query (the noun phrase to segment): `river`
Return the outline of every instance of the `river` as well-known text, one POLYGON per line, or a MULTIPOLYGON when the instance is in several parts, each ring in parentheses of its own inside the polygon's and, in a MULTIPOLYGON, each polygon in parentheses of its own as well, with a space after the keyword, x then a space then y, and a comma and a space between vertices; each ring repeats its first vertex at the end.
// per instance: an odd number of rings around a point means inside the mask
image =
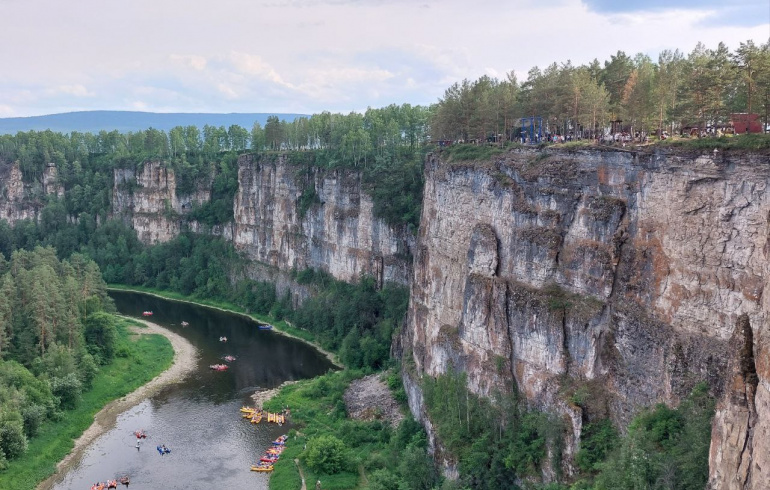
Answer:
POLYGON ((171 301, 148 295, 115 291, 111 293, 119 313, 140 318, 142 311, 153 311, 152 321, 187 338, 200 351, 197 369, 181 382, 164 388, 157 394, 119 416, 115 427, 101 436, 88 448, 79 462, 54 485, 55 490, 88 490, 93 483, 126 475, 131 477, 131 489, 165 489, 267 488, 268 475, 251 472, 250 466, 278 435, 287 433, 291 426, 262 423, 254 425, 241 418, 239 407, 251 404, 250 396, 256 391, 273 388, 288 380, 306 379, 323 373, 334 367, 322 354, 303 342, 268 331, 259 330, 256 324, 244 317, 191 304, 171 301), (209 365, 223 362, 225 354, 237 357, 226 372, 209 370, 209 365), (133 431, 143 429, 149 434, 137 450, 133 431), (172 452, 162 457, 155 449, 164 443, 172 452), (220 337, 227 337, 227 342, 220 342, 220 337))

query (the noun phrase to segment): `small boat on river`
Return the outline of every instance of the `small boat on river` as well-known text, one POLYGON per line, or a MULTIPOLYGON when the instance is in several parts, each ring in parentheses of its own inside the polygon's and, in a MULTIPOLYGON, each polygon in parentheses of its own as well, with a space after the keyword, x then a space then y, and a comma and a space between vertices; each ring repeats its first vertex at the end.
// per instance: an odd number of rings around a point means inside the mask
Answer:
POLYGON ((231 362, 237 359, 235 358, 237 357, 230 355, 225 355, 224 357, 223 355, 223 360, 228 361, 226 362, 231 362))
POLYGON ((227 337, 225 336, 221 336, 219 339, 220 342, 227 342, 227 337))
POLYGON ((273 326, 269 324, 260 324, 258 328, 261 330, 272 330, 273 328, 273 326))
POLYGON ((181 324, 182 327, 186 327, 189 326, 189 323, 185 321, 182 321, 181 324))
POLYGON ((259 463, 251 466, 251 471, 260 472, 269 472, 273 471, 273 465, 268 463, 261 462, 259 463))
POLYGON ((156 448, 160 455, 163 455, 168 454, 172 451, 164 445, 160 445, 156 447, 156 448))
POLYGON ((216 364, 212 365, 209 365, 210 369, 217 371, 224 371, 228 369, 228 366, 224 364, 216 364))
POLYGON ((142 439, 147 438, 147 434, 146 433, 144 430, 136 430, 138 431, 134 431, 134 434, 137 439, 142 439))
POLYGON ((117 481, 121 484, 128 486, 130 482, 130 479, 127 475, 122 477, 117 481))
POLYGON ((142 316, 148 317, 153 315, 153 312, 151 311, 143 311, 142 316))

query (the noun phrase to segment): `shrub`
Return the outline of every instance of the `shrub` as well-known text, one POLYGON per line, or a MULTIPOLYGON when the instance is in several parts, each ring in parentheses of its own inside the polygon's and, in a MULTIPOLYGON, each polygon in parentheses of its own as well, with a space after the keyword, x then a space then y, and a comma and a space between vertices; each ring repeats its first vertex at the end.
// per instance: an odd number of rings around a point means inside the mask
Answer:
POLYGON ((591 472, 598 469, 597 464, 603 461, 616 445, 618 441, 618 434, 609 419, 604 419, 591 424, 587 424, 583 429, 580 442, 580 448, 575 459, 576 463, 581 470, 587 472, 591 472))
POLYGON ((27 449, 27 441, 22 424, 16 421, 6 421, 0 428, 0 452, 4 453, 8 459, 13 459, 22 455, 27 449))
POLYGON ((64 377, 51 379, 51 390, 54 396, 59 399, 59 407, 67 409, 75 409, 79 401, 82 391, 82 384, 78 378, 73 372, 64 377))
POLYGON ((343 441, 332 435, 322 435, 318 437, 310 439, 307 445, 307 449, 302 453, 303 458, 306 464, 313 470, 321 473, 330 474, 335 474, 340 472, 345 468, 346 456, 346 448, 343 441))
POLYGON ((27 437, 34 437, 37 433, 40 426, 47 416, 47 411, 45 407, 37 404, 32 404, 23 408, 22 409, 21 413, 23 420, 24 432, 27 437))

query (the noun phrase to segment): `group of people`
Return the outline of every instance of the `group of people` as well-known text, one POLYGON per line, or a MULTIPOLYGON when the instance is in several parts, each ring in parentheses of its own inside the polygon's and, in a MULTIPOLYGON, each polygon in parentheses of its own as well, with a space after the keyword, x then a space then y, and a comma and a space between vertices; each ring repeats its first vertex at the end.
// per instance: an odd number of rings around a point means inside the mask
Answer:
POLYGON ((130 483, 130 478, 126 475, 121 477, 118 479, 108 480, 105 482, 97 482, 92 485, 91 490, 100 490, 113 489, 118 487, 118 483, 122 484, 128 487, 130 483))

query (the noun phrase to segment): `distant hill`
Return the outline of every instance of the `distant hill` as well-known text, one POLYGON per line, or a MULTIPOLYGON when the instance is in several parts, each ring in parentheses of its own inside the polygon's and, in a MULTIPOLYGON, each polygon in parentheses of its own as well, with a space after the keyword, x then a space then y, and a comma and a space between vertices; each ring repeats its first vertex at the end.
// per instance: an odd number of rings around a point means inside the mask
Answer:
POLYGON ((121 132, 136 131, 152 128, 167 131, 173 127, 194 125, 201 128, 206 125, 230 127, 228 126, 235 124, 250 130, 255 121, 264 126, 268 116, 275 115, 282 119, 290 121, 304 114, 266 113, 160 113, 129 111, 83 111, 39 116, 0 118, 0 134, 13 134, 19 131, 43 131, 49 129, 55 132, 69 133, 73 131, 94 133, 104 130, 108 131, 117 130, 121 132))

